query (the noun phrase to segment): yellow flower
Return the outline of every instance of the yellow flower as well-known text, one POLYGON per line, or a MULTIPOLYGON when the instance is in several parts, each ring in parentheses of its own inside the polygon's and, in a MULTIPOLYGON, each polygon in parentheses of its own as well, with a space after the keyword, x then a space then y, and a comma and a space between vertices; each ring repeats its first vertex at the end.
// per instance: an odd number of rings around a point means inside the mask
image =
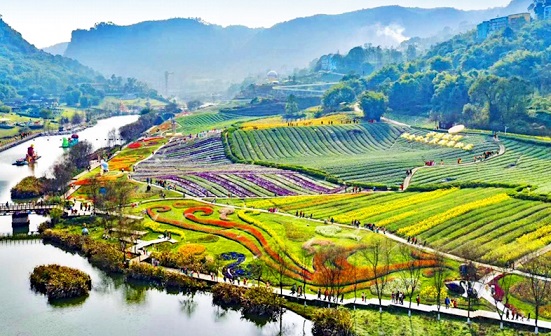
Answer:
POLYGON ((509 195, 503 193, 479 201, 475 201, 452 208, 446 212, 434 215, 410 226, 405 227, 398 230, 398 233, 408 236, 415 236, 432 228, 454 218, 476 209, 499 203, 509 199, 509 195))

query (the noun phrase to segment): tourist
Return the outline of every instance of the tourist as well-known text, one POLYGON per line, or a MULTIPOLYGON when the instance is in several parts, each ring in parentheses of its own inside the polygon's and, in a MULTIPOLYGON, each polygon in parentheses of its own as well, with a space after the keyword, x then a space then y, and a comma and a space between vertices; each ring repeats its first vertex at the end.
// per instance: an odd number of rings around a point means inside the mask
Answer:
POLYGON ((343 303, 344 299, 344 293, 341 294, 340 302, 343 303))
POLYGON ((444 301, 446 308, 447 309, 449 308, 450 304, 450 298, 446 296, 445 300, 444 301))
POLYGON ((420 298, 419 293, 416 298, 417 307, 418 306, 420 305, 420 298))
POLYGON ((361 299, 363 303, 364 301, 365 303, 365 293, 362 293, 361 299))
POLYGON ((325 289, 324 294, 324 300, 327 300, 328 296, 328 291, 329 290, 325 289))
POLYGON ((509 310, 506 310, 506 319, 509 319, 509 310))
POLYGON ((321 298, 321 289, 318 289, 318 292, 317 297, 319 301, 321 298))
POLYGON ((391 302, 394 303, 395 303, 395 293, 396 292, 392 291, 391 298, 391 302))

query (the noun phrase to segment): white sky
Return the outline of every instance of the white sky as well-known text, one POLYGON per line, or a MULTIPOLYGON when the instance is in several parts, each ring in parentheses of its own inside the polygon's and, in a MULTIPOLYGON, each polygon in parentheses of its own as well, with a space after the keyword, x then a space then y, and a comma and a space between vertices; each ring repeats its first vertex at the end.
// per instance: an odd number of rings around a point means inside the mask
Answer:
POLYGON ((277 23, 295 18, 320 14, 337 14, 365 8, 369 8, 387 5, 400 5, 410 7, 454 7, 462 9, 481 9, 507 5, 511 0, 205 0, 201 1, 193 0, 0 0, 0 13, 8 24, 21 33, 25 39, 39 47, 44 47, 70 40, 71 32, 76 29, 88 29, 96 23, 111 21, 120 25, 126 25, 148 20, 159 20, 177 17, 200 17, 206 21, 224 26, 238 24, 254 27, 269 27, 277 23))

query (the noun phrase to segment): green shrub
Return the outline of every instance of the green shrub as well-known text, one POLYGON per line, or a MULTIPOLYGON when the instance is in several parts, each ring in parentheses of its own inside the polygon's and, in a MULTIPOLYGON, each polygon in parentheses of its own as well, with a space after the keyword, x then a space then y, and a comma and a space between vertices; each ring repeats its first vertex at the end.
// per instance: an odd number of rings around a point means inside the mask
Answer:
POLYGON ((30 276, 31 287, 35 290, 39 292, 47 295, 49 300, 71 298, 86 296, 91 288, 91 279, 89 275, 79 270, 54 264, 55 265, 44 265, 35 267, 30 276))
POLYGON ((353 330, 353 323, 350 311, 344 308, 333 309, 329 308, 324 308, 322 309, 317 309, 313 314, 312 318, 314 325, 312 329, 312 334, 315 336, 349 336, 353 335, 352 328, 353 330))

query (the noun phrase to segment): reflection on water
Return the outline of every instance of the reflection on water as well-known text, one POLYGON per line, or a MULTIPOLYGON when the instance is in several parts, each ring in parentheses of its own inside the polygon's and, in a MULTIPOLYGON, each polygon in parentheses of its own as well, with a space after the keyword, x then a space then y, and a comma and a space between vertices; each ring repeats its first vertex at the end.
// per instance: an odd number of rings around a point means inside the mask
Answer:
POLYGON ((284 314, 282 323, 268 323, 262 328, 241 318, 241 313, 232 310, 224 311, 221 307, 213 306, 211 296, 207 293, 198 293, 194 295, 174 294, 140 285, 124 283, 121 277, 112 277, 94 268, 82 257, 67 253, 38 241, 26 242, 0 242, 0 299, 0 315, 1 335, 43 335, 47 336, 78 335, 183 335, 219 336, 224 334, 245 336, 300 335, 311 335, 311 323, 290 311, 284 314), (54 263, 77 268, 89 274, 92 279, 93 287, 88 297, 80 301, 69 301, 49 303, 46 297, 31 290, 28 277, 36 265, 54 263))

